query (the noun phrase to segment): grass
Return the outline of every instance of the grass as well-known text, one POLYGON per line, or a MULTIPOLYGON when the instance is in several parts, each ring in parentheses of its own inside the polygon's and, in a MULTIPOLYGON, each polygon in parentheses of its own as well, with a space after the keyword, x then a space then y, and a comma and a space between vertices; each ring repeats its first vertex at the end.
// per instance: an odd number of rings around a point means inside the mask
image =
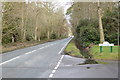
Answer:
POLYGON ((103 46, 103 52, 101 54, 100 52, 99 48, 100 49, 98 45, 96 45, 92 47, 90 51, 93 56, 94 54, 94 58, 97 59, 101 59, 105 60, 103 59, 108 60, 118 60, 118 46, 113 46, 113 52, 111 54, 110 49, 110 47, 108 46, 103 46))
POLYGON ((82 57, 82 56, 79 52, 79 50, 78 50, 73 42, 70 42, 67 46, 64 52, 69 54, 69 55, 78 57, 82 57), (70 52, 72 53, 69 53, 70 52))
POLYGON ((96 61, 100 64, 109 64, 109 63, 101 61, 96 61))
MULTIPOLYGON (((103 60, 118 60, 118 46, 114 46, 113 48, 113 52, 111 54, 110 51, 110 47, 109 46, 105 47, 104 45, 103 50, 103 51, 104 52, 100 53, 99 47, 100 46, 96 45, 94 46, 90 49, 90 53, 94 56, 94 59, 103 60)), ((65 51, 66 53, 71 51, 72 52, 68 54, 70 55, 75 56, 79 56, 77 57, 82 56, 79 52, 79 50, 78 50, 73 42, 70 42, 66 48, 65 51)))

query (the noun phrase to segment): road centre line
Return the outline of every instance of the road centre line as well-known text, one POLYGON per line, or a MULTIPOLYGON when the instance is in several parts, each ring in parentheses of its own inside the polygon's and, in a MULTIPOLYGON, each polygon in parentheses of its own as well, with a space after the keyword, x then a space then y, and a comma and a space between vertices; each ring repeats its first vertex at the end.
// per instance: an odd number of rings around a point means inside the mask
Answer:
POLYGON ((52 73, 55 73, 56 71, 57 70, 53 70, 52 73))
POLYGON ((60 65, 60 63, 61 63, 64 56, 63 54, 55 67, 52 71, 52 72, 49 76, 49 78, 52 78, 56 71, 60 65))
POLYGON ((49 78, 52 78, 53 76, 53 74, 50 74, 49 78))
MULTIPOLYGON (((61 64, 63 57, 64 59, 64 55, 63 54, 55 67, 52 71, 52 72, 49 76, 49 78, 52 78, 55 73, 60 65, 60 62, 61 64)), ((72 39, 72 37, 63 47, 59 52, 58 54, 60 54, 64 49, 67 45, 72 39)))
POLYGON ((58 69, 59 65, 57 65, 54 69, 56 69, 54 70, 58 69))
MULTIPOLYGON (((11 59, 4 62, 0 63, 0 66, 4 64, 12 61, 19 58, 24 55, 27 55, 36 51, 40 49, 42 49, 46 47, 46 46, 41 48, 40 48, 36 50, 31 51, 24 54, 11 59)), ((59 43, 61 42, 57 42, 53 44, 48 45, 50 46, 46 45, 48 46, 47 47, 54 45, 58 43, 59 43)), ((42 43, 42 45, 43 45, 43 44, 42 43)), ((45 44, 44 43, 44 45, 45 45, 45 44)))

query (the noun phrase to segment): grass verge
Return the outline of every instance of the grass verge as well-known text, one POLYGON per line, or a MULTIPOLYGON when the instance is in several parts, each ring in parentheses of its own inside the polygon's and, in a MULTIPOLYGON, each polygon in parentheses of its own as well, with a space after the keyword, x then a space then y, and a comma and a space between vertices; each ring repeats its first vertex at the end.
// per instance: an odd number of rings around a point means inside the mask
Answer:
POLYGON ((64 52, 65 54, 70 55, 76 57, 82 57, 82 56, 79 52, 79 50, 78 50, 73 42, 70 42, 67 46, 64 52))
MULTIPOLYGON (((99 47, 100 46, 96 45, 94 46, 90 49, 90 53, 94 56, 94 59, 99 60, 118 60, 118 46, 114 46, 113 48, 113 52, 111 54, 110 51, 110 47, 103 47, 103 52, 101 53, 100 54, 99 47)), ((67 47, 66 46, 65 53, 67 53, 69 55, 73 56, 82 57, 82 56, 79 51, 76 47, 74 43, 72 42, 70 42, 67 47)))
POLYGON ((118 46, 113 46, 113 52, 111 53, 110 51, 110 47, 108 46, 104 46, 103 48, 103 52, 101 54, 100 51, 99 46, 96 45, 92 47, 90 51, 92 55, 94 55, 95 60, 96 59, 107 60, 118 60, 118 46))

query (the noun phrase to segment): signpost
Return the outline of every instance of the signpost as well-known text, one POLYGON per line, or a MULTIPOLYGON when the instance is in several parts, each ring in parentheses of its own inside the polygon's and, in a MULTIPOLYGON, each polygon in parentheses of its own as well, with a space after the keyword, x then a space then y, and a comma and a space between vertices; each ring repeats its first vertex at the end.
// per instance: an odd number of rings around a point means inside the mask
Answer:
POLYGON ((100 48, 100 53, 102 53, 103 49, 102 51, 102 46, 110 46, 110 53, 112 53, 113 49, 112 51, 114 44, 110 44, 110 43, 106 41, 107 42, 103 42, 103 44, 99 44, 100 48))
POLYGON ((110 50, 111 54, 113 50, 112 51, 114 44, 109 44, 110 48, 110 50))

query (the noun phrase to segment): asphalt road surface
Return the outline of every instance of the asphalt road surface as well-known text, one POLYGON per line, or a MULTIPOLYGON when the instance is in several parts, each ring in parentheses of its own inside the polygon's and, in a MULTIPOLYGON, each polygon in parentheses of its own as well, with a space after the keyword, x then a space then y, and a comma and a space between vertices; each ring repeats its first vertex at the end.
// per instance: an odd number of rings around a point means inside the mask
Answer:
POLYGON ((52 77, 51 74, 54 68, 58 69, 59 65, 60 65, 60 61, 58 60, 62 60, 63 56, 61 55, 60 55, 63 51, 64 49, 72 38, 73 37, 69 37, 69 38, 64 39, 51 42, 45 43, 46 44, 42 44, 35 46, 26 48, 17 50, 10 52, 4 53, 2 56, 2 63, 0 63, 0 66, 2 66, 2 77, 5 78, 47 78, 52 77))
POLYGON ((0 68, 2 65, 2 77, 5 78, 117 78, 118 76, 118 66, 116 61, 110 62, 110 64, 102 65, 104 64, 99 64, 89 65, 91 64, 83 65, 76 65, 82 63, 85 61, 84 59, 72 57, 60 54, 63 53, 63 52, 68 43, 71 41, 72 37, 71 37, 64 39, 55 41, 42 44, 26 48, 13 51, 5 53, 2 56, 2 63, 0 63, 0 68), (89 69, 87 68, 88 66, 89 68, 89 69))

